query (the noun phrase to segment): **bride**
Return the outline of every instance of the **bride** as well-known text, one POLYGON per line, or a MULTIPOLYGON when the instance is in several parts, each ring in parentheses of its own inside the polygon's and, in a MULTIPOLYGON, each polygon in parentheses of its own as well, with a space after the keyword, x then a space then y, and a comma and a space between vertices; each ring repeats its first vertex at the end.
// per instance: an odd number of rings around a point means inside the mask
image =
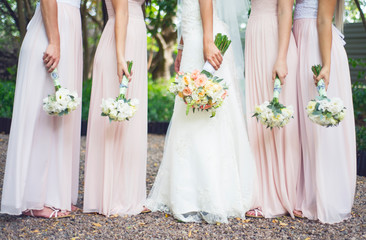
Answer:
POLYGON ((180 26, 178 30, 179 48, 185 48, 179 51, 176 63, 176 71, 191 72, 196 69, 201 70, 205 60, 209 61, 214 68, 219 70, 214 74, 224 78, 229 87, 229 96, 218 110, 216 116, 211 118, 209 112, 190 112, 187 117, 185 113, 186 106, 180 98, 176 98, 174 112, 167 135, 163 159, 155 182, 146 203, 146 207, 153 211, 162 211, 173 215, 176 219, 186 222, 199 222, 203 220, 209 223, 226 223, 230 217, 237 217, 244 218, 252 203, 254 193, 255 163, 251 153, 247 137, 243 104, 241 98, 244 91, 240 89, 244 80, 244 63, 240 38, 238 17, 247 15, 247 4, 243 6, 246 1, 238 0, 179 0, 178 5, 178 15, 180 15, 180 26), (227 34, 233 42, 224 57, 212 42, 217 33, 227 34))

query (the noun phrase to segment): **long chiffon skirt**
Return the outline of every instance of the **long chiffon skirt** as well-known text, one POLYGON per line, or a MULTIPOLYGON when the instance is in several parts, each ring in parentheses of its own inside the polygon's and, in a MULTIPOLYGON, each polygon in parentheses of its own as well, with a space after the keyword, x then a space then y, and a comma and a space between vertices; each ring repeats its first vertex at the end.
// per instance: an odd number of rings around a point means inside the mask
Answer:
POLYGON ((264 101, 273 99, 273 92, 272 69, 276 61, 278 49, 278 37, 277 18, 275 15, 271 16, 262 15, 251 16, 249 20, 246 32, 245 60, 246 84, 246 95, 248 126, 248 135, 252 151, 256 160, 258 181, 256 201, 253 207, 261 208, 265 217, 275 217, 289 213, 292 215, 296 201, 296 182, 298 177, 301 153, 299 130, 298 106, 296 93, 297 83, 296 79, 297 61, 297 53, 295 41, 292 34, 291 35, 287 58, 288 70, 285 85, 283 85, 279 100, 283 104, 287 106, 292 105, 295 112, 294 117, 285 128, 271 130, 260 124, 256 119, 252 117, 255 105, 262 104, 264 101))
POLYGON ((146 27, 142 18, 130 15, 127 32, 125 60, 133 60, 133 78, 129 85, 128 92, 128 98, 137 98, 140 102, 138 110, 133 118, 124 122, 110 122, 108 117, 101 117, 101 106, 102 98, 118 97, 119 91, 119 85, 117 73, 117 64, 114 29, 115 23, 114 16, 108 21, 98 46, 94 62, 93 83, 90 106, 87 140, 85 176, 84 212, 97 212, 107 216, 117 214, 121 215, 128 214, 138 214, 143 210, 143 206, 146 196, 146 170, 147 148, 147 58, 146 27))
POLYGON ((299 191, 297 209, 303 211, 304 216, 310 219, 317 219, 325 223, 334 223, 339 222, 349 217, 353 203, 355 190, 356 176, 356 156, 355 129, 351 85, 347 55, 343 46, 343 40, 333 26, 333 38, 331 54, 331 63, 330 82, 328 90, 328 96, 341 98, 347 110, 345 118, 338 127, 326 128, 312 123, 308 118, 304 109, 309 101, 318 95, 313 80, 313 74, 311 70, 312 65, 322 63, 318 43, 318 37, 316 23, 316 19, 299 19, 294 22, 294 32, 300 58, 298 73, 299 87, 298 91, 300 111, 300 124, 303 153, 303 160, 301 168, 301 176, 299 180, 299 191))
MULTIPOLYGON (((28 209, 42 209, 45 205, 65 210, 71 210, 71 204, 76 204, 78 193, 78 183, 80 148, 80 137, 81 107, 64 117, 50 116, 42 109, 42 99, 55 92, 54 86, 49 74, 44 66, 42 56, 48 45, 48 41, 43 22, 40 8, 38 6, 34 16, 28 26, 28 31, 22 44, 19 59, 13 115, 7 157, 1 207, 1 212, 10 214, 17 215, 28 209)), ((58 3, 58 17, 61 46, 61 56, 58 68, 62 86, 71 90, 75 90, 81 97, 82 89, 82 49, 80 13, 78 8, 62 3, 58 3)))

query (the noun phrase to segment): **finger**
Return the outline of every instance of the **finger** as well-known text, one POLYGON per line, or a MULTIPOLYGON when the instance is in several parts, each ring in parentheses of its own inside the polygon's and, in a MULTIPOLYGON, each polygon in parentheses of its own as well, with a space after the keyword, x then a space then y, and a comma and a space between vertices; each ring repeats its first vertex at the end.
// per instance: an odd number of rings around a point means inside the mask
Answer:
POLYGON ((276 77, 276 71, 272 71, 272 80, 274 81, 276 77))
POLYGON ((49 69, 49 71, 50 73, 54 71, 57 66, 58 62, 59 61, 55 61, 49 69))
POLYGON ((221 64, 223 62, 223 58, 220 52, 217 57, 221 64))
POLYGON ((220 68, 221 64, 221 63, 218 58, 214 57, 213 60, 214 61, 216 66, 216 70, 218 70, 220 68))
POLYGON ((55 61, 53 59, 49 59, 51 60, 47 62, 46 67, 47 68, 49 69, 54 63, 55 61))
POLYGON ((208 59, 209 62, 216 71, 218 69, 216 65, 216 64, 213 59, 208 59))
POLYGON ((43 56, 43 60, 47 59, 49 55, 47 54, 49 53, 44 52, 43 56))

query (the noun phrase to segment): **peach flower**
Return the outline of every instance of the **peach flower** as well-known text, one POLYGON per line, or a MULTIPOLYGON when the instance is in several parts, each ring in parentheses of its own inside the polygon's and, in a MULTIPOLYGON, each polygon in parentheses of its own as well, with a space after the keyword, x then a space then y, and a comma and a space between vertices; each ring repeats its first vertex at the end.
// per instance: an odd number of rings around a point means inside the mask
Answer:
POLYGON ((201 73, 197 70, 196 70, 192 72, 191 77, 194 81, 199 75, 201 73))
POLYGON ((185 85, 189 85, 189 84, 191 80, 189 76, 188 75, 184 75, 186 76, 183 76, 183 80, 185 84, 185 85))
POLYGON ((198 87, 202 87, 205 86, 206 82, 207 82, 207 78, 206 76, 202 74, 203 75, 199 75, 195 81, 195 85, 198 87))
POLYGON ((183 89, 183 95, 186 96, 190 96, 192 94, 192 90, 189 88, 187 87, 183 89))
POLYGON ((225 91, 221 98, 224 99, 225 99, 228 94, 227 91, 225 91))

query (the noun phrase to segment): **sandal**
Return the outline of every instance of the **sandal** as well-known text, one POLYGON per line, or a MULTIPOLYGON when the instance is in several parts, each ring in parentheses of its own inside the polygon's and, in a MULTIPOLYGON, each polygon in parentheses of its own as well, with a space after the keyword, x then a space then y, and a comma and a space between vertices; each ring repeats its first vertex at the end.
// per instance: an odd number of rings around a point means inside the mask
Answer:
MULTIPOLYGON (((58 213, 61 211, 58 209, 56 209, 52 207, 48 207, 52 210, 52 212, 48 218, 48 219, 55 218, 53 219, 66 218, 71 217, 70 213, 66 214, 67 215, 58 216, 58 213)), ((29 210, 27 210, 23 212, 24 215, 34 217, 42 218, 46 218, 48 217, 39 216, 35 216, 33 210, 31 209, 29 210), (28 214, 29 213, 31 214, 28 214)))
POLYGON ((304 219, 305 218, 303 214, 302 213, 302 211, 300 211, 294 210, 293 213, 294 216, 298 218, 304 219), (301 212, 301 214, 296 213, 295 211, 300 212, 301 212))
POLYGON ((264 218, 263 213, 261 210, 261 209, 256 208, 251 210, 249 210, 248 213, 247 211, 245 215, 246 217, 257 218, 264 218), (254 213, 255 214, 250 214, 250 213, 254 213))
POLYGON ((141 214, 150 213, 151 211, 151 210, 145 207, 144 208, 141 212, 141 214))

